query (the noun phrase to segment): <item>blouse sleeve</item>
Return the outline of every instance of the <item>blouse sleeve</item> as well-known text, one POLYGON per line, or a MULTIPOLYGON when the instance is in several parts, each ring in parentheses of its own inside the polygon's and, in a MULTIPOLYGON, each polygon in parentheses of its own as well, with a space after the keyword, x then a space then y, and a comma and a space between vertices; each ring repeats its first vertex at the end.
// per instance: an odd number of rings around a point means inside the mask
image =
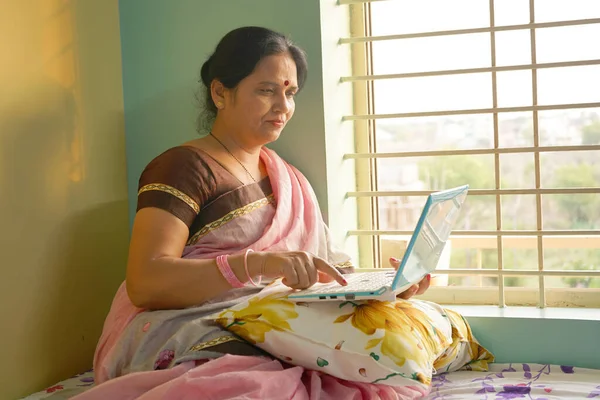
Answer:
POLYGON ((137 211, 147 207, 155 207, 165 210, 183 221, 189 228, 216 186, 214 177, 205 162, 196 151, 188 147, 180 146, 166 151, 151 161, 142 173, 139 182, 138 190, 137 211))

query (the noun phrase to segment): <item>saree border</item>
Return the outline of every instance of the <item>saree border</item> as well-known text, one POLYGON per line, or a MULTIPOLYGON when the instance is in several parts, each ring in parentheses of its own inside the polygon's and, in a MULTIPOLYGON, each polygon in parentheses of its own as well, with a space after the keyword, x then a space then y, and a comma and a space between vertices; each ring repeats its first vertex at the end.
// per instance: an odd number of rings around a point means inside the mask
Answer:
POLYGON ((247 343, 245 341, 237 337, 230 335, 224 335, 208 341, 193 346, 188 350, 194 352, 201 351, 207 348, 214 347, 226 343, 230 342, 235 341, 243 343, 247 343))
POLYGON ((142 186, 138 192, 138 196, 145 192, 152 191, 159 191, 164 192, 170 194, 179 199, 185 203, 191 208, 192 208, 197 215, 200 211, 200 207, 197 202, 187 195, 181 191, 169 185, 158 183, 153 183, 142 186))
POLYGON ((205 225, 194 234, 188 241, 186 245, 194 245, 200 238, 230 222, 236 218, 241 217, 270 204, 275 204, 275 197, 273 193, 263 198, 255 201, 237 209, 231 211, 222 217, 210 223, 205 225))

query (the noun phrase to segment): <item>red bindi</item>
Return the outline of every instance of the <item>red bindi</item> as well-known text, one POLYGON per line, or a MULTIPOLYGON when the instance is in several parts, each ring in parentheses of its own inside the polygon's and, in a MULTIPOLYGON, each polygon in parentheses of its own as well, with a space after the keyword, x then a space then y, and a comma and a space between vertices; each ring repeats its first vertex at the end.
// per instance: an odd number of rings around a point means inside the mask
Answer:
POLYGON ((285 80, 284 82, 284 86, 288 86, 290 82, 288 81, 290 80, 285 80))

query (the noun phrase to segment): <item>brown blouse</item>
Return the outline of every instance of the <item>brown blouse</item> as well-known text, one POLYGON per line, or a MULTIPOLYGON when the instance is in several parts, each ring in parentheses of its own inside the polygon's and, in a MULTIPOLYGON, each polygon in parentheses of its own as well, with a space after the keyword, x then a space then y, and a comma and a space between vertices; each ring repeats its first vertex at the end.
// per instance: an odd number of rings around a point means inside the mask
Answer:
POLYGON ((151 161, 142 173, 139 181, 137 210, 147 207, 156 207, 169 212, 184 222, 190 229, 190 237, 207 224, 225 215, 229 212, 261 199, 272 195, 272 189, 268 177, 257 183, 245 186, 217 161, 201 149, 190 146, 178 146, 164 152, 151 161), (228 196, 228 202, 219 202, 210 208, 210 213, 206 213, 206 208, 224 195, 243 186, 245 190, 237 190, 238 196, 228 196))

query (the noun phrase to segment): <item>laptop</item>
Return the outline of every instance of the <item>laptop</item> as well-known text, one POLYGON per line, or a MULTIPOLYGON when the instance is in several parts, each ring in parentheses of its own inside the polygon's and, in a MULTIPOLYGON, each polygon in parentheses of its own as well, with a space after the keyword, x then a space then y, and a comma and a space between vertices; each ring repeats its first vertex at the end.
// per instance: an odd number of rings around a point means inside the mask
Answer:
POLYGON ((433 193, 428 196, 417 224, 398 269, 373 272, 360 272, 344 275, 349 285, 341 287, 337 282, 325 283, 318 283, 308 289, 297 291, 289 295, 287 299, 299 302, 322 301, 339 301, 369 299, 376 299, 386 301, 394 300, 396 296, 422 280, 425 276, 435 270, 446 243, 463 207, 468 192, 469 184, 458 187, 433 193))

